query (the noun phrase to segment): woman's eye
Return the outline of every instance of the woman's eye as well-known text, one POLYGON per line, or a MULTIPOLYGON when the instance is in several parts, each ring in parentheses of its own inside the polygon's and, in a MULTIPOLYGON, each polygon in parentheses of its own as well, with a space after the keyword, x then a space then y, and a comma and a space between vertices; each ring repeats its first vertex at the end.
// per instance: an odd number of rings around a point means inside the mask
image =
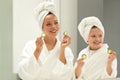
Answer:
POLYGON ((58 24, 58 22, 55 22, 55 24, 58 24))
POLYGON ((48 26, 52 25, 49 23, 50 24, 45 24, 48 26))

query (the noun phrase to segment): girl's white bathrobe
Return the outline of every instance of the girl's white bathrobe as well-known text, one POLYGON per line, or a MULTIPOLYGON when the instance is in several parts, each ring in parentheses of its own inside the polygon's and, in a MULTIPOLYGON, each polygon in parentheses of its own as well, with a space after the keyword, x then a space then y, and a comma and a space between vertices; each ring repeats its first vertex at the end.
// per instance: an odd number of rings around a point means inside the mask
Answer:
MULTIPOLYGON (((89 50, 89 46, 81 51, 79 54, 78 60, 80 57, 81 59, 82 54, 86 54, 87 56, 87 57, 84 61, 85 63, 82 69, 82 72, 78 79, 74 79, 77 80, 95 80, 107 78, 111 78, 116 77, 117 73, 117 61, 115 58, 114 61, 112 63, 112 72, 111 76, 108 75, 106 71, 107 59, 110 54, 108 54, 107 50, 108 52, 108 46, 109 45, 105 44, 99 49, 100 50, 94 51, 89 50)), ((77 63, 75 66, 76 68, 77 63)))
POLYGON ((45 44, 44 43, 43 48, 40 54, 38 62, 36 59, 34 55, 34 53, 36 46, 35 41, 32 41, 28 42, 23 50, 23 54, 19 63, 18 75, 19 75, 21 79, 26 80, 71 80, 73 73, 73 59, 74 57, 72 52, 70 48, 66 47, 65 52, 66 62, 68 63, 64 64, 59 60, 60 48, 61 43, 58 39, 57 42, 53 50, 49 51, 47 49, 45 44))

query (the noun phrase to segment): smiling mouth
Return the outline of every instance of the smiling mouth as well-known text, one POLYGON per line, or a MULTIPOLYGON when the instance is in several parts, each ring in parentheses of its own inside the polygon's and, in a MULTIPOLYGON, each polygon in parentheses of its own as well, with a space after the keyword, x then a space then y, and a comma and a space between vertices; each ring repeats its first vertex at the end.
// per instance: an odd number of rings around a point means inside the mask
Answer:
POLYGON ((49 32, 56 33, 57 31, 57 30, 53 30, 49 32))
POLYGON ((94 44, 98 45, 102 43, 100 42, 94 42, 94 44))

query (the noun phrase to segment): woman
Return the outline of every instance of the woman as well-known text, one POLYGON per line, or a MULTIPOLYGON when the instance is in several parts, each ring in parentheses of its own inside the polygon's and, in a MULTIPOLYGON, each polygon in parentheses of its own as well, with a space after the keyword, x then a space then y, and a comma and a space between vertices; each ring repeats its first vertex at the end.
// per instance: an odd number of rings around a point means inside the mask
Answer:
POLYGON ((23 54, 21 58, 21 60, 19 64, 19 68, 18 73, 21 79, 26 80, 61 80, 71 80, 73 72, 73 55, 71 49, 67 47, 71 42, 71 38, 67 35, 64 35, 62 42, 60 42, 58 38, 56 38, 57 35, 59 31, 59 23, 56 14, 55 15, 54 5, 52 2, 46 1, 42 3, 35 9, 35 10, 39 23, 40 27, 44 33, 43 36, 38 37, 36 40, 28 42, 23 50, 23 54))
POLYGON ((104 28, 102 24, 98 18, 93 16, 85 18, 84 18, 80 23, 78 27, 78 29, 81 35, 85 41, 88 45, 88 47, 87 47, 80 52, 78 58, 77 62, 76 60, 75 71, 75 79, 80 80, 95 80, 107 78, 111 78, 116 77, 117 73, 117 65, 116 52, 112 51, 113 50, 108 50, 108 45, 104 43, 104 28))

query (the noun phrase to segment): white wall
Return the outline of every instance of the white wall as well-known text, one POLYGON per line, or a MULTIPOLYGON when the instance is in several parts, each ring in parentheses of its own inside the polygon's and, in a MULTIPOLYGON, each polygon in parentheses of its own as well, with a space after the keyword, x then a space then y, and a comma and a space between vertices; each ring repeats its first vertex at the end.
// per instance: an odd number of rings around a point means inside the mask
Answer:
POLYGON ((71 45, 70 46, 72 50, 75 57, 76 59, 77 49, 77 0, 61 0, 60 14, 61 24, 61 28, 62 32, 61 33, 63 33, 65 31, 69 32, 67 33, 70 34, 72 41, 71 45))
POLYGON ((12 30, 13 26, 12 21, 12 0, 0 0, 0 11, 1 9, 0 14, 0 80, 16 80, 16 76, 17 75, 13 74, 12 69, 12 56, 13 58, 12 54, 13 56, 12 51, 12 30))

